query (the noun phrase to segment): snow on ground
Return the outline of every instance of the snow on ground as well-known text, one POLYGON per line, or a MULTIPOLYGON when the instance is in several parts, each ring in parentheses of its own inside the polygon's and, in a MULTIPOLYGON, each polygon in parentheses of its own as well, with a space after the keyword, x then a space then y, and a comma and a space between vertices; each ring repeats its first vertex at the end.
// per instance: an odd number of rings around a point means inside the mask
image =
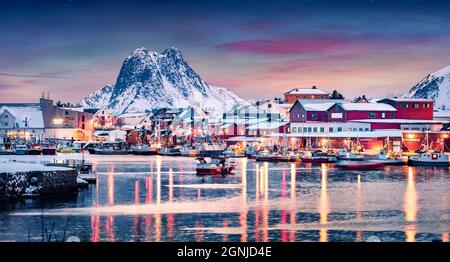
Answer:
POLYGON ((0 173, 16 173, 20 172, 47 171, 64 171, 71 170, 70 168, 47 166, 46 166, 42 164, 26 163, 22 162, 18 162, 5 159, 0 159, 0 173))

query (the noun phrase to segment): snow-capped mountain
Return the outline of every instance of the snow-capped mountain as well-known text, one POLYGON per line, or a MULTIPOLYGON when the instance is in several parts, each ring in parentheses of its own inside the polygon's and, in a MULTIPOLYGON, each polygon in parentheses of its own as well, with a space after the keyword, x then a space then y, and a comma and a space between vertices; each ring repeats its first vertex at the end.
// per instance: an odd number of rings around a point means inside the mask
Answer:
POLYGON ((142 112, 156 108, 169 107, 182 107, 195 106, 200 107, 214 115, 220 115, 224 112, 229 110, 237 104, 242 104, 246 102, 228 89, 214 86, 203 81, 200 77, 188 64, 183 58, 181 52, 174 48, 170 48, 161 53, 150 51, 144 48, 135 49, 131 55, 127 57, 123 63, 115 84, 112 86, 106 86, 96 91, 88 96, 79 103, 86 108, 109 108, 114 114, 118 114, 126 112, 142 112))
POLYGON ((450 110, 450 65, 432 74, 427 75, 426 77, 413 87, 410 90, 407 94, 402 97, 406 98, 420 98, 433 99, 434 103, 434 108, 442 110, 450 110))

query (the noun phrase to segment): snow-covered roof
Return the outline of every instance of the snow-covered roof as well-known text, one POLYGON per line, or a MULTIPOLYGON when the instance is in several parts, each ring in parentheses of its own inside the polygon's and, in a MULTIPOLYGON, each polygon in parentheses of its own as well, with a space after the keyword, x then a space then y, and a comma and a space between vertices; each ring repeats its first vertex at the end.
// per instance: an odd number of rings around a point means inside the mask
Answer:
POLYGON ((433 117, 440 118, 450 118, 450 111, 435 111, 437 112, 433 112, 433 117))
POLYGON ((269 130, 278 128, 288 123, 284 122, 264 122, 266 123, 256 124, 252 125, 247 128, 249 130, 269 130))
POLYGON ((146 116, 150 113, 142 112, 135 112, 133 113, 124 113, 117 116, 115 117, 120 118, 137 118, 146 116))
POLYGON ((285 93, 288 94, 292 94, 297 95, 295 94, 310 95, 328 95, 328 92, 326 92, 322 90, 315 88, 295 88, 285 93))
POLYGON ((348 111, 397 111, 395 108, 388 104, 380 103, 343 103, 339 105, 345 110, 348 111))
POLYGON ((389 123, 408 124, 437 124, 450 123, 450 121, 432 120, 411 119, 410 119, 362 119, 358 120, 348 120, 351 122, 355 122, 374 123, 389 123))
POLYGON ((378 99, 378 101, 386 99, 398 102, 430 102, 434 101, 431 99, 415 98, 385 98, 383 99, 378 99))
POLYGON ((251 137, 241 136, 238 136, 227 139, 226 141, 231 142, 259 142, 263 139, 256 137, 251 137))
POLYGON ((0 108, 0 115, 6 110, 12 114, 15 118, 15 123, 16 127, 21 128, 33 128, 40 129, 44 128, 43 112, 39 106, 4 106, 0 108))
POLYGON ((80 112, 84 112, 84 108, 82 107, 61 107, 61 109, 75 111, 80 112))
POLYGON ((346 131, 330 133, 291 133, 293 134, 275 133, 269 135, 269 136, 276 137, 310 137, 333 138, 374 138, 395 137, 402 137, 403 133, 401 130, 377 130, 373 131, 346 131))
POLYGON ((302 102, 303 107, 308 111, 325 111, 327 110, 336 104, 337 103, 331 102, 327 103, 319 103, 303 104, 302 102))

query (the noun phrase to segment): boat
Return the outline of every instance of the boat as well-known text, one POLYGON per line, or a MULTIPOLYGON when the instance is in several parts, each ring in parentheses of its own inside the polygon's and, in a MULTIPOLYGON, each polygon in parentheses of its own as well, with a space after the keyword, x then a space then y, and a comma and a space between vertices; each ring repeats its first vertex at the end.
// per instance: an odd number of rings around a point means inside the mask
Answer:
POLYGON ((0 155, 11 155, 15 154, 15 151, 11 149, 1 148, 0 149, 0 155))
POLYGON ((159 147, 153 146, 146 144, 143 144, 139 145, 132 145, 131 148, 131 153, 137 155, 157 155, 159 150, 159 147))
POLYGON ((321 151, 305 151, 301 153, 300 158, 302 162, 309 163, 333 163, 337 161, 337 157, 333 155, 330 155, 321 151))
POLYGON ((300 156, 301 155, 292 151, 287 151, 282 153, 281 153, 278 159, 279 159, 280 162, 300 162, 302 161, 300 156))
POLYGON ((275 161, 275 160, 278 155, 278 154, 270 152, 271 151, 261 151, 255 155, 254 158, 256 161, 260 161, 265 162, 275 161))
POLYGON ((79 151, 79 150, 73 147, 65 146, 66 147, 61 147, 61 148, 57 150, 57 152, 66 154, 67 153, 69 154, 74 153, 78 153, 79 151))
POLYGON ((390 150, 381 150, 378 156, 377 155, 377 160, 381 161, 386 165, 403 165, 407 164, 408 160, 408 157, 406 156, 402 156, 402 154, 401 153, 397 153, 390 150))
POLYGON ((226 151, 223 152, 223 156, 231 158, 237 158, 246 157, 245 152, 242 148, 237 145, 232 145, 228 147, 226 151))
POLYGON ((180 155, 183 156, 192 157, 196 157, 200 155, 200 151, 194 146, 185 146, 180 149, 180 155))
POLYGON ((383 161, 373 160, 363 160, 359 161, 345 160, 339 160, 335 165, 335 167, 345 170, 372 170, 381 168, 385 165, 383 161))
POLYGON ((196 168, 196 174, 199 175, 224 175, 231 174, 232 172, 236 167, 235 163, 231 162, 228 161, 226 157, 211 158, 211 162, 207 162, 205 158, 201 157, 196 159, 199 161, 196 168))
POLYGON ((443 151, 436 151, 431 149, 430 144, 430 139, 427 131, 425 134, 424 142, 422 143, 423 149, 416 154, 409 157, 408 164, 412 166, 426 166, 445 167, 449 167, 450 165, 449 159, 449 155, 444 153, 443 151))
POLYGON ((16 155, 26 155, 28 152, 28 147, 25 145, 16 145, 14 151, 16 155))
POLYGON ((129 153, 124 144, 120 142, 121 143, 105 143, 101 144, 98 148, 94 148, 95 153, 93 154, 102 155, 126 155, 129 153))
POLYGON ((217 144, 205 144, 207 145, 202 145, 200 149, 200 156, 205 157, 218 157, 222 155, 223 155, 224 150, 222 146, 217 144))
POLYGON ((339 149, 337 156, 337 157, 339 160, 358 161, 362 161, 366 159, 367 158, 363 155, 353 151, 351 151, 344 149, 339 149))
POLYGON ((415 155, 409 157, 409 159, 408 164, 412 166, 429 166, 446 167, 450 166, 449 157, 449 155, 441 152, 436 152, 431 150, 426 152, 421 152, 415 155))
POLYGON ((42 153, 42 149, 41 145, 37 144, 32 144, 28 150, 27 153, 29 155, 41 155, 42 153))
POLYGON ((42 154, 45 155, 56 155, 56 146, 51 144, 43 144, 42 147, 42 154))

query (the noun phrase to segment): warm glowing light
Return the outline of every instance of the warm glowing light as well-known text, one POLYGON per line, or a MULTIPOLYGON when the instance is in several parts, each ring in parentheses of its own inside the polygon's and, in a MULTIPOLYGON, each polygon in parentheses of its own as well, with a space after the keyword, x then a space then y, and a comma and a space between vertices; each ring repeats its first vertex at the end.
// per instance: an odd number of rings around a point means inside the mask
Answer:
POLYGON ((408 177, 407 186, 404 198, 404 209, 406 221, 411 222, 415 222, 418 211, 418 194, 415 187, 415 177, 414 170, 411 166, 408 169, 408 177))
POLYGON ((445 138, 443 139, 448 138, 448 134, 443 134, 443 136, 441 137, 445 138))
POLYGON ((407 138, 411 139, 415 138, 415 135, 413 134, 407 134, 407 138))
POLYGON ((53 124, 58 125, 60 125, 64 123, 64 120, 59 118, 55 118, 54 120, 53 118, 53 124))
MULTIPOLYGON (((325 164, 321 164, 321 190, 318 209, 320 216, 320 225, 326 225, 328 222, 328 215, 330 210, 329 205, 329 200, 327 192, 327 171, 328 171, 325 164)), ((320 237, 319 241, 322 242, 327 242, 328 240, 327 229, 321 229, 319 233, 320 237)))
POLYGON ((156 188, 157 193, 156 198, 156 203, 159 204, 160 204, 161 198, 161 160, 159 157, 156 161, 157 169, 156 188))

